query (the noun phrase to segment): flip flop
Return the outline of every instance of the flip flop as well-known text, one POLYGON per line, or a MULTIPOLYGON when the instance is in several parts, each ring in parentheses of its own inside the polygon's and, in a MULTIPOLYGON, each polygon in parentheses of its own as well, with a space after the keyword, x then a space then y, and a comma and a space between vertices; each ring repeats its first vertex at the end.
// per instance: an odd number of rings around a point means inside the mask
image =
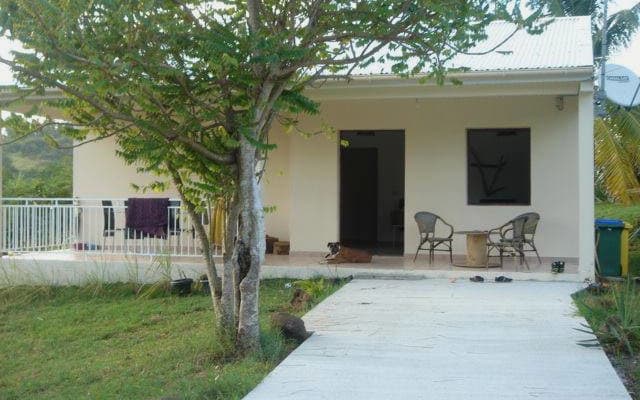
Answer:
POLYGON ((475 282, 484 282, 484 278, 481 276, 475 276, 470 278, 470 281, 475 282))
POLYGON ((506 283, 512 282, 512 280, 514 279, 503 276, 499 276, 495 278, 495 282, 506 283))

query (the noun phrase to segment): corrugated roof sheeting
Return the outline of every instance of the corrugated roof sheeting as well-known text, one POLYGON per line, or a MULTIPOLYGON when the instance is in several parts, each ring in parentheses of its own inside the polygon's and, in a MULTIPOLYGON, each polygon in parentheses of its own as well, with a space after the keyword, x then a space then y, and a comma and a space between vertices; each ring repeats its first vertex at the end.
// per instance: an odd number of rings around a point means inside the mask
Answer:
MULTIPOLYGON (((539 34, 531 34, 522 29, 513 34, 516 29, 514 24, 500 21, 491 23, 487 29, 488 38, 467 53, 477 53, 486 52, 508 38, 506 42, 488 54, 478 55, 458 54, 448 65, 453 68, 467 68, 473 71, 502 71, 548 69, 562 69, 580 67, 588 67, 593 65, 590 17, 562 17, 556 18, 539 34)), ((383 65, 377 64, 357 71, 356 75, 385 74, 391 73, 391 65, 383 65)))

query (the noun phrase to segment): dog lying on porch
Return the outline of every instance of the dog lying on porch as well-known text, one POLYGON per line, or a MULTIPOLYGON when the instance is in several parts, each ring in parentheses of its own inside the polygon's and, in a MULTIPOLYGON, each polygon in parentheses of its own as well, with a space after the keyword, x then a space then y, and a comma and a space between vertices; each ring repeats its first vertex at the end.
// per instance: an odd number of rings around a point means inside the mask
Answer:
POLYGON ((368 251, 341 246, 339 242, 329 242, 327 246, 331 252, 324 257, 327 264, 352 263, 370 263, 372 260, 372 256, 368 251))

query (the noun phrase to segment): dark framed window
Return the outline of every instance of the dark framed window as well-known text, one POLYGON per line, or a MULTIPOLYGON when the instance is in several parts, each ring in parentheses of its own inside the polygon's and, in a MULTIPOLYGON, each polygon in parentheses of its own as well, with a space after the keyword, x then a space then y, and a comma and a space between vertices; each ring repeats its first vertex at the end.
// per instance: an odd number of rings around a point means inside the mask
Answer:
POLYGON ((531 192, 530 149, 530 129, 467 129, 467 193, 469 205, 530 205, 531 192))

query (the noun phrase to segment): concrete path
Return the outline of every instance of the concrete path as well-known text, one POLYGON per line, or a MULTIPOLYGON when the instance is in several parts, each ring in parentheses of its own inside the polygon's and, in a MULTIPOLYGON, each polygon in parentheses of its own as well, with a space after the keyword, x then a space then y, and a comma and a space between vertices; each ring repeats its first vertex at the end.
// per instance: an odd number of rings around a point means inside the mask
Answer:
POLYGON ((306 315, 305 322, 316 333, 283 361, 246 399, 250 400, 293 399, 307 400, 320 399, 432 399, 437 400, 460 399, 608 399, 631 399, 601 348, 582 348, 576 342, 591 336, 576 330, 585 320, 577 315, 569 294, 580 288, 574 283, 546 282, 516 282, 505 284, 439 280, 398 281, 382 280, 354 280, 306 315))

